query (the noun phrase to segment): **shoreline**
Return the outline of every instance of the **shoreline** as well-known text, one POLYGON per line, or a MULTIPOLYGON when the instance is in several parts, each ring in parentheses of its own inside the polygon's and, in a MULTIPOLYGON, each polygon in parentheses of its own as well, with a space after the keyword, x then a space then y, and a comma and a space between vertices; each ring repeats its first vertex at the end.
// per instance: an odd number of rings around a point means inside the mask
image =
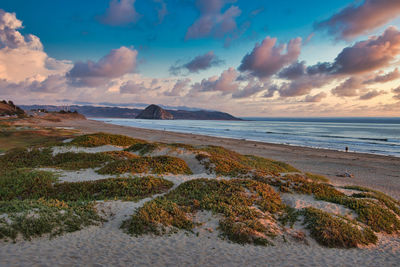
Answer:
MULTIPOLYGON (((176 131, 171 131, 155 129, 148 128, 142 127, 137 127, 121 125, 106 122, 102 121, 96 120, 96 118, 88 118, 88 120, 119 126, 127 127, 135 129, 146 130, 151 130, 170 133, 174 134, 175 133, 182 134, 195 135, 207 137, 221 138, 224 139, 240 141, 246 141, 264 144, 269 145, 279 145, 298 148, 307 148, 326 151, 324 150, 335 152, 345 152, 345 151, 337 149, 327 148, 321 147, 303 146, 294 144, 282 143, 278 143, 268 142, 256 140, 241 138, 227 137, 214 135, 200 134, 192 133, 188 133, 176 131)), ((367 155, 378 156, 398 158, 400 159, 400 156, 388 155, 376 153, 360 152, 348 150, 350 151, 345 153, 363 154, 367 155)), ((100 118, 103 119, 109 119, 107 118, 100 118)))
POLYGON ((226 147, 242 154, 251 154, 276 160, 286 162, 301 170, 327 176, 335 185, 356 185, 370 187, 384 192, 400 200, 400 158, 391 156, 352 152, 344 152, 327 149, 305 147, 282 144, 267 143, 263 142, 211 136, 167 131, 122 126, 89 119, 87 120, 64 120, 60 122, 53 122, 40 120, 37 124, 40 126, 55 127, 72 127, 84 133, 106 132, 108 133, 125 135, 154 142, 177 143, 183 143, 197 145, 213 145, 226 147), (354 174, 354 178, 350 178, 336 177, 346 172, 354 174))
MULTIPOLYGON (((115 124, 107 120, 119 119, 117 118, 100 118, 94 117, 92 118, 86 118, 89 120, 96 121, 119 126, 124 126, 133 128, 138 129, 152 130, 173 133, 189 134, 220 138, 236 140, 249 141, 258 142, 272 145, 272 144, 288 146, 292 147, 305 148, 317 149, 324 150, 330 150, 340 152, 345 152, 344 149, 347 146, 352 146, 343 144, 343 148, 333 147, 326 147, 310 146, 299 144, 292 143, 274 142, 261 140, 242 138, 244 137, 237 137, 226 135, 225 136, 211 133, 204 132, 202 133, 190 132, 190 129, 186 132, 177 130, 167 130, 152 128, 148 128, 144 126, 128 125, 115 124)), ((379 150, 379 151, 383 153, 373 152, 378 150, 369 150, 363 151, 349 150, 350 152, 360 154, 365 154, 383 156, 387 156, 391 157, 400 158, 400 154, 396 155, 384 154, 387 153, 383 150, 379 150)), ((389 138, 360 138, 360 140, 383 141, 389 142, 389 138)), ((267 134, 274 133, 266 131, 267 134)), ((119 118, 123 120, 127 118, 119 118)), ((337 136, 332 136, 333 139, 337 136)), ((328 136, 322 136, 325 137, 330 137, 328 136)))

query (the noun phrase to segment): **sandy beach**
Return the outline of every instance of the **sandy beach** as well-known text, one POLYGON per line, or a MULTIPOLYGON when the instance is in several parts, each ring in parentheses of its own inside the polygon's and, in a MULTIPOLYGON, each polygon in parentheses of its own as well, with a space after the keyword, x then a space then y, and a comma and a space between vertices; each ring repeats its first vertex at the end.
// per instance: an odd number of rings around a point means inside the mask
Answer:
MULTIPOLYGON (((273 240, 274 246, 239 245, 220 238, 218 232, 218 217, 208 212, 200 212, 195 215, 195 221, 203 224, 192 233, 181 231, 175 234, 160 236, 147 235, 136 237, 128 235, 119 228, 122 222, 131 216, 136 209, 157 196, 157 195, 136 202, 112 201, 98 201, 97 208, 108 220, 100 226, 92 226, 79 231, 59 236, 49 240, 46 236, 29 241, 19 240, 15 243, 9 242, 0 242, 0 266, 188 266, 365 266, 397 266, 400 259, 400 240, 398 236, 388 236, 380 233, 378 244, 354 249, 337 249, 323 247, 310 237, 306 241, 286 240, 279 236, 273 240)), ((400 198, 400 158, 325 150, 229 139, 118 126, 91 120, 67 120, 59 122, 48 122, 40 120, 33 122, 41 126, 56 127, 72 127, 86 133, 102 132, 125 135, 150 141, 170 143, 174 142, 203 145, 219 145, 240 153, 257 155, 286 162, 304 171, 325 175, 336 185, 351 184, 366 186, 382 191, 398 199, 400 198), (355 178, 342 178, 335 176, 346 171, 354 174, 355 178)), ((342 215, 352 213, 341 205, 315 200, 310 196, 282 194, 282 200, 297 208, 311 206, 342 215)), ((91 170, 71 172, 60 172, 60 181, 73 181, 89 179, 100 179, 105 177, 97 175, 91 170)), ((121 148, 110 146, 94 148, 55 148, 52 153, 60 153, 68 151, 94 153, 102 151, 117 151, 121 148)), ((174 188, 188 179, 196 179, 201 177, 214 178, 203 174, 203 170, 199 169, 192 176, 178 175, 164 178, 174 182, 174 188)), ((308 232, 301 223, 297 222, 293 228, 308 232)))
POLYGON ((40 121, 39 125, 53 127, 72 127, 86 133, 104 132, 116 134, 120 134, 155 142, 176 143, 182 143, 198 145, 213 145, 222 146, 240 153, 260 156, 288 163, 304 171, 311 172, 327 176, 334 184, 340 185, 351 184, 370 187, 384 192, 400 200, 400 158, 394 157, 359 153, 343 152, 331 150, 292 146, 250 141, 190 134, 144 129, 114 125, 92 120, 66 120, 59 123, 40 121), (353 174, 355 178, 344 178, 336 176, 345 172, 353 174))

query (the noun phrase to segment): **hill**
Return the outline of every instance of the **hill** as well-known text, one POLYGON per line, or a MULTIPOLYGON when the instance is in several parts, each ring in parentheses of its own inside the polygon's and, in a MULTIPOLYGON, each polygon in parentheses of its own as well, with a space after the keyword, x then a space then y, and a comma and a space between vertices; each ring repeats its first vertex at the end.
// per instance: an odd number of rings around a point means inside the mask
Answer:
MULTIPOLYGON (((144 109, 130 108, 110 107, 88 106, 71 105, 68 110, 79 112, 87 117, 98 118, 136 118, 144 109)), ((199 111, 182 110, 178 110, 162 109, 164 110, 172 115, 174 120, 242 120, 227 113, 217 111, 197 110, 199 111)), ((63 106, 45 105, 25 105, 20 107, 25 110, 38 109, 45 109, 49 111, 58 111, 63 109, 63 106)))
POLYGON ((147 119, 166 120, 170 120, 174 119, 174 117, 171 113, 156 105, 153 104, 149 106, 146 109, 139 113, 140 114, 135 117, 138 119, 147 119))
POLYGON ((0 116, 7 116, 5 115, 11 116, 15 115, 20 116, 24 116, 26 115, 24 111, 24 110, 17 106, 11 101, 6 101, 4 100, 0 102, 0 116))

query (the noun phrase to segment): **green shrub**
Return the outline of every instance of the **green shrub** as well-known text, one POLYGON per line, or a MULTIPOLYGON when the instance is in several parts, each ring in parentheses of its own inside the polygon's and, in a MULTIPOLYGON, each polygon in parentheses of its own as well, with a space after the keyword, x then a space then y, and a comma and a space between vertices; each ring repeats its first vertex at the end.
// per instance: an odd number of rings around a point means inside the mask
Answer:
POLYGON ((178 158, 167 156, 158 156, 156 157, 140 157, 127 160, 118 160, 110 163, 105 166, 98 171, 98 173, 103 174, 113 174, 134 173, 132 174, 140 173, 144 173, 165 174, 169 173, 174 174, 192 174, 191 169, 187 166, 186 162, 178 158))
POLYGON ((23 238, 29 240, 34 237, 39 237, 45 234, 49 234, 52 237, 68 232, 72 232, 80 230, 84 227, 92 225, 97 225, 104 221, 97 213, 94 207, 94 203, 76 202, 64 202, 56 200, 47 200, 40 199, 36 200, 32 200, 20 201, 16 200, 10 201, 0 201, 0 214, 7 214, 8 219, 0 218, 0 239, 15 240, 21 234, 23 238))
POLYGON ((130 234, 135 235, 139 235, 151 233, 158 235, 164 234, 168 231, 167 227, 175 227, 179 229, 191 230, 194 226, 194 224, 188 217, 185 210, 183 209, 175 203, 164 198, 161 197, 146 203, 128 220, 123 223, 121 227, 126 230, 130 234))
POLYGON ((198 154, 196 158, 210 171, 214 171, 217 175, 232 176, 239 176, 251 173, 252 172, 274 175, 285 172, 298 172, 298 170, 285 163, 271 160, 260 157, 248 155, 242 155, 233 151, 231 151, 222 147, 212 146, 206 147, 198 150, 198 154), (205 151, 208 155, 204 154, 205 151))
POLYGON ((126 151, 138 152, 142 156, 152 152, 158 148, 159 148, 160 145, 156 143, 138 143, 136 144, 135 144, 126 149, 126 151))
POLYGON ((125 136, 121 135, 117 135, 104 133, 94 133, 96 134, 91 134, 79 136, 72 140, 68 145, 80 146, 87 147, 93 147, 107 145, 121 146, 124 147, 131 146, 138 143, 147 143, 146 141, 125 136))
POLYGON ((341 218, 336 217, 320 210, 313 208, 306 208, 303 213, 305 217, 304 222, 310 230, 311 234, 320 244, 328 247, 345 248, 354 248, 360 245, 376 244, 378 238, 368 226, 361 230, 356 226, 341 218))
MULTIPOLYGON (((134 214, 123 226, 129 233, 137 235, 147 233, 153 233, 158 234, 165 233, 168 227, 189 230, 194 227, 193 222, 190 218, 189 213, 194 213, 203 210, 209 210, 224 217, 220 222, 220 227, 222 231, 222 235, 236 243, 270 244, 267 237, 275 236, 273 232, 268 226, 262 224, 260 220, 265 218, 266 214, 272 214, 282 210, 283 206, 279 196, 270 186, 256 181, 235 179, 231 180, 217 180, 197 179, 183 183, 163 197, 159 198, 147 203, 134 214)), ((268 218, 273 218, 268 215, 268 218)))
POLYGON ((0 201, 4 201, 16 199, 37 199, 46 195, 52 191, 52 185, 57 179, 52 173, 39 171, 17 170, 15 171, 7 172, 0 175, 0 201))
POLYGON ((165 192, 173 186, 173 183, 164 179, 149 177, 143 177, 141 178, 114 178, 91 181, 68 183, 59 183, 55 184, 51 193, 47 195, 47 198, 54 198, 66 201, 87 200, 121 199, 134 201, 148 197, 152 195, 165 192))

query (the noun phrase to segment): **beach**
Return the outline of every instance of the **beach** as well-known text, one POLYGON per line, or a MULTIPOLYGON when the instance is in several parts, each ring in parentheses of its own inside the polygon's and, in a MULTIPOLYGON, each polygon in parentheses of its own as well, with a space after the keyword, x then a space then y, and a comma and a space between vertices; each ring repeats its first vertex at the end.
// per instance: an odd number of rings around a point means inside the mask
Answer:
MULTIPOLYGON (((378 234, 379 240, 377 244, 350 249, 327 248, 322 246, 310 237, 305 240, 287 239, 278 236, 273 240, 274 246, 257 246, 252 244, 240 245, 219 237, 218 216, 206 211, 198 212, 193 220, 201 224, 193 233, 184 231, 161 236, 145 235, 137 237, 129 235, 121 229, 119 225, 145 203, 158 196, 154 195, 136 202, 115 201, 98 201, 96 207, 108 220, 101 225, 87 227, 79 231, 58 236, 51 239, 45 236, 28 241, 6 242, 0 243, 0 266, 180 266, 358 266, 397 266, 400 259, 400 240, 398 236, 391 236, 384 234, 378 234)), ((24 123, 45 127, 73 128, 87 134, 101 132, 119 134, 155 142, 192 144, 197 145, 218 145, 241 153, 261 156, 289 163, 301 170, 327 176, 334 185, 354 185, 367 186, 388 194, 397 199, 400 199, 400 178, 399 174, 400 158, 367 154, 351 153, 248 141, 143 129, 114 125, 92 120, 64 120, 57 122, 31 119, 24 123), (342 178, 336 176, 345 172, 353 174, 355 178, 342 178)), ((313 197, 294 194, 281 194, 282 199, 296 208, 301 208, 311 205, 329 211, 347 214, 348 210, 337 204, 314 200, 313 197)), ((112 146, 102 146, 95 148, 57 148, 53 153, 61 153, 70 151, 94 153, 104 151, 121 150, 112 146)), ((73 181, 85 179, 92 172, 66 172, 59 178, 64 181, 73 181)), ((175 183, 174 188, 187 180, 185 175, 166 177, 175 183)), ((295 228, 309 233, 301 223, 297 221, 295 228)), ((200 178, 200 175, 192 175, 190 179, 200 178)), ((94 176, 93 180, 103 178, 94 176)), ((193 173, 202 173, 202 169, 193 173)))
POLYGON ((384 192, 400 200, 400 158, 396 157, 359 153, 343 152, 325 149, 320 149, 250 141, 191 134, 180 133, 146 129, 129 127, 110 124, 93 120, 66 120, 59 122, 49 122, 40 120, 37 125, 53 127, 72 127, 86 133, 104 132, 109 133, 120 134, 155 142, 176 143, 181 143, 197 145, 213 145, 222 146, 240 153, 260 156, 289 163, 299 169, 327 176, 334 184, 340 185, 351 184, 370 187, 384 192), (354 178, 342 177, 337 177, 346 172, 353 174, 354 178))

